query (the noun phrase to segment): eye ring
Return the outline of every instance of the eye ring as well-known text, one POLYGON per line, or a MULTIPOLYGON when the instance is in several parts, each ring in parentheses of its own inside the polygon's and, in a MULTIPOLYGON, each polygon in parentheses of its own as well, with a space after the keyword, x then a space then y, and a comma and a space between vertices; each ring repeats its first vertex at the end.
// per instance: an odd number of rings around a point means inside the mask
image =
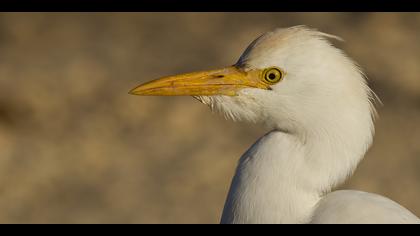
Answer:
POLYGON ((283 79, 284 75, 283 71, 278 68, 274 67, 270 67, 272 68, 267 68, 267 69, 263 71, 263 78, 265 81, 266 82, 270 84, 274 84, 277 83, 283 79))

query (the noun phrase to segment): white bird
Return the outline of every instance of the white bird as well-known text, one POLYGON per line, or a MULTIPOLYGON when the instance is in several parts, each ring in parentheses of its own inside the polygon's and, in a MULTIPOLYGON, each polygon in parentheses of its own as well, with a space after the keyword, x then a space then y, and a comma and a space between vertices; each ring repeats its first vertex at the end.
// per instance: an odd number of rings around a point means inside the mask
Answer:
POLYGON ((388 198, 375 194, 350 190, 345 190, 330 192, 332 188, 342 183, 351 175, 371 144, 374 132, 375 109, 372 103, 376 97, 367 85, 365 77, 357 65, 340 50, 330 44, 328 38, 339 38, 304 26, 296 26, 289 28, 281 28, 264 34, 251 43, 234 66, 222 69, 184 74, 165 77, 141 85, 132 90, 130 94, 141 95, 190 95, 231 119, 265 123, 272 131, 263 136, 241 157, 228 194, 221 219, 221 223, 420 223, 420 219, 408 210, 388 198))

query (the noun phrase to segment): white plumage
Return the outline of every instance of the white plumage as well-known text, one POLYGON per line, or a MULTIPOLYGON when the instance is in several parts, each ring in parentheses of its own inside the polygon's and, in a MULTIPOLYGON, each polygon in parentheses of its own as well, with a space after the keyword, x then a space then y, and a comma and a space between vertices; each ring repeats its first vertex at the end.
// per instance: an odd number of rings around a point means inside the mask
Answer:
MULTIPOLYGON (((274 67, 284 71, 284 78, 279 82, 265 87, 261 85, 243 86, 232 96, 226 92, 216 93, 212 90, 216 85, 220 89, 219 74, 210 73, 212 86, 202 90, 206 92, 191 92, 191 84, 197 87, 197 78, 194 83, 189 83, 189 93, 165 94, 156 94, 156 88, 162 89, 162 82, 159 86, 147 84, 132 91, 136 95, 192 95, 215 110, 234 120, 240 120, 264 123, 273 130, 261 138, 241 157, 229 191, 220 223, 420 223, 420 219, 404 208, 391 200, 374 194, 355 191, 337 191, 330 193, 331 189, 344 181, 351 175, 371 144, 373 136, 375 111, 372 102, 375 98, 358 66, 341 51, 330 44, 328 39, 336 37, 301 26, 291 28, 280 29, 264 34, 251 43, 235 65, 236 70, 252 79, 252 73, 274 67)), ((170 77, 159 81, 173 81, 168 86, 177 89, 179 77, 174 78, 170 77)), ((190 74, 181 78, 194 76, 190 74)))
POLYGON ((371 101, 374 96, 367 85, 363 75, 355 64, 339 50, 330 45, 326 39, 327 35, 301 26, 269 32, 257 39, 245 52, 239 61, 240 66, 262 68, 275 65, 285 69, 287 75, 283 82, 273 86, 273 92, 247 91, 248 102, 242 97, 223 97, 228 100, 237 100, 235 105, 230 102, 218 102, 221 111, 239 119, 257 120, 267 122, 274 130, 258 141, 242 156, 227 199, 221 222, 228 223, 420 223, 419 219, 407 210, 390 200, 374 194, 351 191, 327 192, 350 176, 372 142, 374 110, 371 101))

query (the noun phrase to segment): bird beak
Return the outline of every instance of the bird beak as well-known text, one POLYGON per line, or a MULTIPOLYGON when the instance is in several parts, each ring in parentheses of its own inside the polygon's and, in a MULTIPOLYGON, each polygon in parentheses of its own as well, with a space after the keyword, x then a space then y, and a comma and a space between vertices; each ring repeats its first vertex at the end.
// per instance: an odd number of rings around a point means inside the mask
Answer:
POLYGON ((258 70, 245 71, 233 66, 221 69, 197 72, 164 77, 143 84, 130 91, 130 94, 147 96, 145 95, 166 96, 181 96, 185 95, 198 96, 223 95, 232 96, 236 96, 238 91, 245 88, 252 88, 269 89, 268 85, 264 83, 259 79, 262 72, 258 70))

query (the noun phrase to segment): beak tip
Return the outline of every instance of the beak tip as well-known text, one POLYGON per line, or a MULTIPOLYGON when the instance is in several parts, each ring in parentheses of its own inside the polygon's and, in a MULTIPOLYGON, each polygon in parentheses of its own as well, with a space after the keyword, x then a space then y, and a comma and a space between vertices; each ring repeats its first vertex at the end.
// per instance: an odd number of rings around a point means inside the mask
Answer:
POLYGON ((138 87, 131 89, 128 93, 128 94, 133 95, 140 95, 138 91, 137 90, 138 87))

